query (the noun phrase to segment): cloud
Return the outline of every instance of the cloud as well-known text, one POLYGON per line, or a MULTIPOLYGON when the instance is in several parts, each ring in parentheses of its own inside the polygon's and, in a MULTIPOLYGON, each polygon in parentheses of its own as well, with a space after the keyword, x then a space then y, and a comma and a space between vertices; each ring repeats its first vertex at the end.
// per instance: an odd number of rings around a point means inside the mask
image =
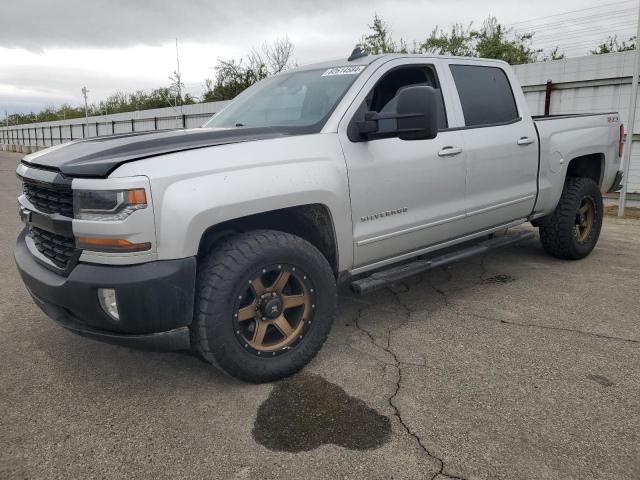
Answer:
MULTIPOLYGON (((174 0, 66 0, 62 3, 49 0, 14 0, 5 3, 2 8, 3 25, 0 29, 0 45, 12 48, 23 48, 33 51, 59 47, 72 48, 102 47, 111 48, 135 45, 160 45, 175 37, 188 41, 218 42, 223 41, 243 41, 243 37, 252 37, 273 30, 274 26, 295 22, 297 18, 324 12, 338 13, 345 10, 344 2, 337 0, 253 0, 237 1, 191 0, 186 1, 174 0)), ((349 9, 367 4, 364 0, 352 0, 349 4, 349 9)))
MULTIPOLYGON (((577 44, 585 36, 596 35, 583 30, 581 34, 564 38, 565 31, 572 30, 557 23, 557 20, 539 20, 531 24, 531 18, 600 5, 603 12, 611 9, 589 0, 514 2, 513 0, 489 0, 487 3, 472 0, 5 0, 1 9, 2 26, 0 27, 0 117, 4 109, 28 111, 37 107, 65 102, 81 104, 80 88, 85 84, 90 90, 90 101, 96 102, 117 91, 131 91, 168 85, 168 77, 176 67, 174 38, 180 39, 180 66, 189 94, 201 95, 203 79, 213 76, 217 58, 240 58, 253 47, 287 34, 295 46, 294 57, 301 64, 347 56, 377 13, 390 24, 395 38, 402 37, 411 44, 413 40, 422 41, 436 25, 448 29, 453 23, 479 23, 492 12, 503 23, 526 21, 518 27, 555 21, 555 26, 537 33, 545 43, 577 44)), ((612 26, 611 34, 628 32, 616 27, 617 21, 602 21, 612 26)), ((607 34, 604 24, 596 33, 607 34)), ((574 15, 592 15, 595 10, 574 15)), ((630 8, 627 4, 614 8, 630 8)), ((569 52, 575 54, 581 46, 569 52)))

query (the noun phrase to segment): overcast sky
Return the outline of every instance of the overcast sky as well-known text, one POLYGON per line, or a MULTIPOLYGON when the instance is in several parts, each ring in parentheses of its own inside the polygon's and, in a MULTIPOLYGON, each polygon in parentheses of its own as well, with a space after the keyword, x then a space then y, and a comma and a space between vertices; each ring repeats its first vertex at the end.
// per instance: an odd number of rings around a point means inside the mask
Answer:
POLYGON ((490 14, 522 31, 534 30, 540 46, 559 43, 572 56, 587 52, 590 44, 613 33, 626 38, 635 31, 635 14, 631 9, 637 6, 637 0, 620 1, 610 0, 542 0, 523 2, 512 0, 487 0, 480 2, 469 0, 428 1, 422 0, 240 0, 219 2, 214 0, 66 0, 62 2, 47 0, 3 0, 0 33, 0 117, 4 116, 4 110, 24 112, 67 102, 77 106, 83 102, 80 90, 84 84, 90 90, 89 101, 95 102, 118 90, 128 91, 166 86, 169 82, 168 77, 175 68, 175 37, 179 39, 180 65, 187 91, 197 96, 201 94, 204 78, 213 76, 217 58, 239 58, 253 46, 287 35, 295 46, 294 56, 299 64, 347 56, 367 28, 376 13, 389 23, 395 36, 410 41, 423 40, 436 25, 447 29, 455 22, 478 24, 490 14), (569 15, 553 16, 568 11, 577 11, 569 15))

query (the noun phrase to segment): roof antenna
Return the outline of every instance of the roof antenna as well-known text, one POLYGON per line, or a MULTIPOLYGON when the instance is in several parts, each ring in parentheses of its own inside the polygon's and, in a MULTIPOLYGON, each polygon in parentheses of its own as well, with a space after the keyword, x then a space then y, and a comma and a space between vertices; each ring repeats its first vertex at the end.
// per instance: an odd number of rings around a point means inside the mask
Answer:
POLYGON ((362 48, 360 44, 357 44, 353 50, 351 54, 348 59, 348 61, 353 61, 360 58, 367 56, 367 53, 363 52, 362 48))

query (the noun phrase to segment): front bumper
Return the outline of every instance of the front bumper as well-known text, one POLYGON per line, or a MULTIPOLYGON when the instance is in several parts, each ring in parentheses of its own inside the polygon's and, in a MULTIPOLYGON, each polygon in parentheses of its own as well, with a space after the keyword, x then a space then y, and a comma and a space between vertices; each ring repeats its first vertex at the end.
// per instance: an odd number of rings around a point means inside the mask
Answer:
POLYGON ((192 322, 195 288, 196 266, 195 257, 175 260, 157 261, 127 266, 111 266, 81 263, 76 266, 67 277, 56 274, 38 263, 30 253, 25 242, 26 229, 18 238, 14 253, 19 272, 28 290, 44 313, 62 326, 78 334, 100 340, 141 349, 160 351, 190 349, 188 325, 192 322), (120 320, 115 320, 105 313, 100 305, 97 292, 99 288, 113 288, 116 292, 120 320))

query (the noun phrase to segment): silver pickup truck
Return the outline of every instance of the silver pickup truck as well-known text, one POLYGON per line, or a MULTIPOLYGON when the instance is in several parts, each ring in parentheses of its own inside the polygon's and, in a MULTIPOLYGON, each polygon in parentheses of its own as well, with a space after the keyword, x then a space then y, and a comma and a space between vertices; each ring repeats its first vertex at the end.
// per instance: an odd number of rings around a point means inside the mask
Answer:
POLYGON ((229 374, 248 381, 268 381, 292 374, 309 362, 320 349, 329 332, 337 304, 337 285, 346 282, 363 295, 410 275, 523 239, 532 233, 498 234, 527 221, 538 227, 544 251, 562 259, 581 259, 597 244, 603 217, 602 192, 619 189, 623 128, 616 113, 532 117, 512 69, 501 61, 417 55, 364 55, 356 50, 349 58, 306 66, 268 78, 242 93, 201 128, 173 131, 131 133, 71 142, 25 156, 16 170, 24 185, 18 208, 25 225, 14 252, 21 277, 37 305, 52 319, 73 332, 104 341, 157 350, 193 350, 229 374))

